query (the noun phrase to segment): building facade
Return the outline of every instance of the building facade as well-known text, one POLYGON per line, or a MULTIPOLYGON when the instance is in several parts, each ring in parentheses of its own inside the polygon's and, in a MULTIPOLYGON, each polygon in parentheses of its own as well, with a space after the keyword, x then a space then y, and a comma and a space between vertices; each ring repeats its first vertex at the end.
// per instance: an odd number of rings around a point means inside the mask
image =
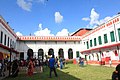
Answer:
POLYGON ((34 54, 33 56, 36 58, 41 58, 41 55, 45 56, 46 55, 50 55, 48 54, 52 51, 55 56, 59 57, 61 56, 65 58, 66 59, 75 59, 79 57, 84 57, 88 64, 101 64, 103 61, 105 65, 106 64, 110 64, 110 61, 115 65, 119 63, 120 59, 120 15, 118 14, 110 20, 100 25, 94 29, 88 29, 84 28, 80 29, 70 36, 16 36, 15 32, 11 29, 7 22, 1 17, 0 18, 0 54, 6 54, 6 57, 7 55, 9 59, 10 53, 12 53, 11 55, 12 59, 16 58, 17 57, 20 59, 27 59, 27 53, 31 48, 34 54))
POLYGON ((11 55, 11 60, 15 60, 13 59, 18 56, 16 55, 18 54, 16 46, 17 46, 17 41, 18 37, 13 30, 13 28, 12 30, 8 24, 8 22, 6 22, 0 15, 0 56, 1 60, 3 58, 9 58, 10 60, 10 53, 14 53, 12 54, 11 55))
POLYGON ((98 63, 102 61, 103 62, 105 63, 103 64, 110 64, 111 61, 113 65, 114 64, 118 64, 120 59, 120 15, 118 15, 116 16, 110 20, 105 23, 102 24, 96 28, 90 31, 84 35, 82 37, 82 48, 80 50, 81 53, 85 55, 86 60, 90 63, 100 64, 98 63))
POLYGON ((17 47, 18 51, 23 55, 21 55, 25 60, 27 57, 27 53, 29 49, 32 49, 34 54, 35 59, 36 58, 39 58, 41 54, 42 55, 49 55, 49 52, 52 51, 53 51, 53 54, 58 57, 62 56, 63 57, 66 59, 73 59, 77 57, 79 57, 79 53, 80 53, 79 49, 80 47, 80 43, 81 37, 79 36, 68 36, 64 37, 60 36, 62 37, 55 36, 57 37, 53 36, 40 36, 42 37, 38 36, 23 36, 19 37, 19 39, 18 45, 20 45, 17 47))

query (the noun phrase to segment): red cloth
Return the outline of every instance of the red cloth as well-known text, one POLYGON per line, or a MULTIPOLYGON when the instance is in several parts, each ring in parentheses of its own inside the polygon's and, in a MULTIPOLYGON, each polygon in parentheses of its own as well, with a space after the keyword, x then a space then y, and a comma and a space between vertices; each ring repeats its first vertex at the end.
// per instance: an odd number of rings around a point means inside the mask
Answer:
POLYGON ((116 50, 114 52, 115 56, 118 56, 118 54, 116 50))

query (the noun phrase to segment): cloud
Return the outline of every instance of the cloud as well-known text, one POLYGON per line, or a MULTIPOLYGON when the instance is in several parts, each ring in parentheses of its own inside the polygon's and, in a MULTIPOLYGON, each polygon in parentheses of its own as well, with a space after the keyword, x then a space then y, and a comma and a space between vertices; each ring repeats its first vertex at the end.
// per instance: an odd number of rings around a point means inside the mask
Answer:
POLYGON ((57 33, 56 36, 68 36, 69 34, 68 30, 67 29, 63 29, 57 33))
POLYGON ((45 0, 36 0, 36 1, 44 4, 45 2, 45 0))
POLYGON ((30 1, 26 2, 24 1, 26 0, 17 0, 17 2, 18 6, 22 8, 22 9, 27 11, 31 11, 32 3, 30 1))
POLYGON ((36 30, 34 33, 35 36, 66 36, 70 35, 67 29, 63 29, 56 34, 57 35, 52 34, 50 30, 47 28, 43 29, 42 26, 41 22, 38 27, 39 27, 37 32, 36 30))
MULTIPOLYGON (((94 28, 103 23, 105 23, 106 21, 110 20, 112 17, 108 16, 103 19, 99 20, 99 16, 101 15, 97 13, 93 7, 91 11, 90 17, 85 17, 85 18, 82 18, 82 20, 84 20, 84 21, 89 21, 89 24, 86 26, 87 28, 94 28)), ((114 16, 113 17, 114 17, 114 16)))
POLYGON ((108 17, 104 17, 106 18, 100 20, 99 23, 100 24, 101 24, 113 18, 109 16, 108 17))
POLYGON ((90 21, 90 25, 99 24, 98 18, 99 20, 99 14, 96 12, 94 8, 91 10, 90 21))
POLYGON ((59 13, 61 12, 55 12, 55 22, 57 23, 61 23, 63 20, 63 16, 59 13))
POLYGON ((23 36, 22 33, 18 32, 16 32, 16 35, 19 36, 23 36))
POLYGON ((17 2, 18 6, 22 8, 22 9, 27 11, 31 11, 32 6, 33 2, 39 3, 43 3, 44 5, 45 1, 46 0, 17 0, 17 2))
POLYGON ((37 36, 54 36, 54 34, 51 34, 51 32, 48 28, 42 29, 42 24, 40 22, 38 31, 34 32, 34 35, 37 36))
POLYGON ((87 18, 82 18, 82 20, 86 21, 90 21, 90 18, 85 17, 87 18))

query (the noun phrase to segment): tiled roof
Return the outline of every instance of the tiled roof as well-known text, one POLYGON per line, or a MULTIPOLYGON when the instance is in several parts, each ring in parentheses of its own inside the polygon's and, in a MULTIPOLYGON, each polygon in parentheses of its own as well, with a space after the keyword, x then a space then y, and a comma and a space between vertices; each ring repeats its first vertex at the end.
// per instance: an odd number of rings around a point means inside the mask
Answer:
POLYGON ((76 32, 71 35, 72 36, 81 36, 85 34, 85 33, 90 31, 91 30, 93 29, 83 28, 82 28, 76 31, 76 32))

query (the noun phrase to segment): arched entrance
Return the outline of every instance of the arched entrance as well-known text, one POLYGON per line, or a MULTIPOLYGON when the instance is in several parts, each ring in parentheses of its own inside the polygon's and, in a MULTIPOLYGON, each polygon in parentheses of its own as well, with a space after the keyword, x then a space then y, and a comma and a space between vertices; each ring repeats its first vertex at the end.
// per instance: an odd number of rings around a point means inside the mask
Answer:
POLYGON ((73 50, 70 48, 68 51, 68 59, 73 59, 73 50))
POLYGON ((38 52, 38 59, 43 61, 44 57, 44 53, 43 49, 39 49, 38 52))
POLYGON ((62 48, 60 48, 58 52, 58 56, 60 59, 60 57, 64 58, 64 52, 62 48))
POLYGON ((51 47, 48 52, 48 55, 54 55, 54 51, 51 47))
POLYGON ((28 58, 26 59, 30 60, 28 59, 33 58, 33 54, 34 56, 33 51, 32 49, 28 49, 27 54, 28 58))

